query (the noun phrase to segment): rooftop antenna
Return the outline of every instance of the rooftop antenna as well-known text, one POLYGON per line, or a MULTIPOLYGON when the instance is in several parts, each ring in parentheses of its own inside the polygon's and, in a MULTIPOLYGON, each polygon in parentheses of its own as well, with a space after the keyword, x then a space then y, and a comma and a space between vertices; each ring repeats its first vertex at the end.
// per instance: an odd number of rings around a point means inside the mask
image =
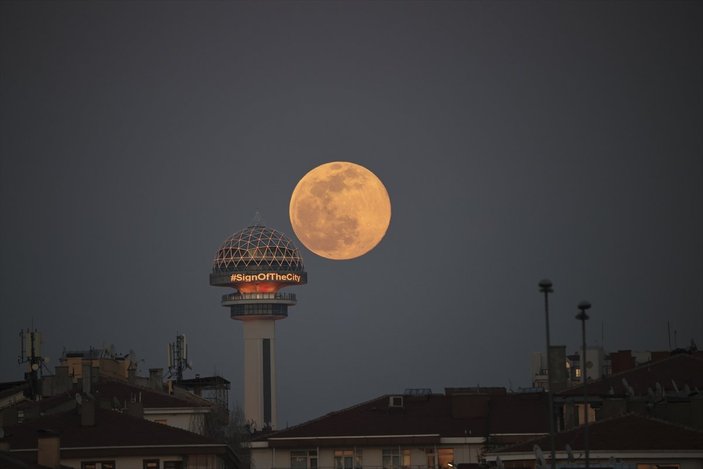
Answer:
POLYGON ((178 334, 175 342, 168 344, 168 359, 169 377, 176 376, 176 382, 181 382, 183 378, 183 373, 185 369, 192 369, 190 364, 188 361, 187 347, 185 335, 181 334, 178 334))
POLYGON ((265 226, 264 222, 263 217, 259 211, 257 210, 255 213, 254 218, 252 222, 252 226, 265 226))
POLYGON ((533 447, 533 451, 535 456, 537 468, 542 469, 546 468, 546 461, 545 461, 543 453, 539 445, 535 444, 533 447))
POLYGON ((29 381, 31 398, 34 399, 39 395, 39 373, 44 363, 48 358, 41 356, 41 335, 37 329, 33 327, 33 320, 32 327, 19 332, 20 340, 20 354, 18 357, 18 364, 27 363, 28 370, 25 374, 25 378, 29 381))
POLYGON ((633 387, 629 385, 626 379, 622 377, 622 380, 625 390, 627 397, 633 397, 635 396, 635 392, 633 387))

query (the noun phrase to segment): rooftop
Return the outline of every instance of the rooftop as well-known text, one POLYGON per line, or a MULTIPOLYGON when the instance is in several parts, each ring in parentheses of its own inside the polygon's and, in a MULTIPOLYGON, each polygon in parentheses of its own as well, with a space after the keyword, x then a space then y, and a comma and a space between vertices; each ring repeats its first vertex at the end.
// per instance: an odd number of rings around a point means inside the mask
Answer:
MULTIPOLYGON (((648 395, 648 387, 655 391, 658 383, 666 393, 671 393, 682 392, 686 386, 692 390, 696 388, 703 389, 703 359, 693 355, 683 353, 673 355, 662 360, 647 363, 640 366, 589 382, 587 386, 589 395, 596 396, 619 395, 624 396, 628 394, 625 383, 633 390, 635 395, 648 395)), ((556 394, 564 397, 579 396, 583 395, 583 386, 579 385, 562 391, 556 394)))
POLYGON ((547 432, 546 405, 547 394, 543 393, 454 393, 450 395, 434 394, 418 396, 385 395, 345 409, 331 413, 299 425, 255 438, 260 441, 267 440, 272 446, 283 446, 294 439, 311 439, 325 437, 317 443, 322 446, 339 443, 352 438, 406 438, 412 436, 423 439, 423 443, 430 443, 442 437, 484 437, 490 434, 513 433, 541 434, 547 432))
POLYGON ((206 445, 224 446, 209 438, 187 431, 113 411, 96 408, 95 413, 95 426, 81 426, 81 417, 76 409, 60 413, 44 416, 29 422, 5 427, 6 438, 12 451, 23 449, 37 449, 37 432, 48 430, 59 434, 61 441, 61 449, 96 447, 169 446, 175 445, 179 446, 206 445))
MULTIPOLYGON (((635 414, 626 415, 593 423, 588 428, 589 448, 593 451, 606 451, 610 450, 625 451, 690 450, 703 450, 703 432, 664 421, 650 418, 635 414)), ((555 447, 562 452, 567 444, 574 450, 582 450, 584 426, 569 431, 557 434, 555 440, 555 447)), ((524 452, 533 454, 533 446, 538 445, 544 450, 549 447, 549 436, 540 438, 501 449, 493 452, 498 454, 524 452)))

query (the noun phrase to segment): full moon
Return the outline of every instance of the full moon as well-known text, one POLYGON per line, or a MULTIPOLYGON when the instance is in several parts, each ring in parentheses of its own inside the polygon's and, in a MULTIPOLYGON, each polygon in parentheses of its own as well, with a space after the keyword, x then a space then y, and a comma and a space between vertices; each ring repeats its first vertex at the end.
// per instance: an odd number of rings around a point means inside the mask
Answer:
POLYGON ((340 260, 352 259, 364 255, 375 247, 384 236, 390 223, 391 211, 390 199, 383 183, 370 171, 364 167, 350 162, 331 162, 319 166, 310 171, 299 181, 292 194, 289 209, 290 220, 295 234, 305 247, 316 254, 329 259, 340 260))

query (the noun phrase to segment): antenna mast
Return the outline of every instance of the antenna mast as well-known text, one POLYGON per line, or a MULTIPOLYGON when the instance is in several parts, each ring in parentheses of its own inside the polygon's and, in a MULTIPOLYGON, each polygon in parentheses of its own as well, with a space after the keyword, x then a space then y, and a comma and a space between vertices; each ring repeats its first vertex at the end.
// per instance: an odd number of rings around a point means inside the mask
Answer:
POLYGON ((176 382, 181 382, 183 378, 183 371, 186 369, 191 369, 190 363, 188 362, 187 347, 185 335, 181 334, 178 334, 175 342, 168 344, 168 359, 169 377, 176 376, 176 382))
POLYGON ((18 357, 18 364, 27 363, 28 370, 25 374, 25 377, 28 381, 30 385, 30 396, 33 400, 40 394, 39 385, 39 372, 46 359, 41 356, 41 335, 35 327, 20 331, 20 354, 18 357))

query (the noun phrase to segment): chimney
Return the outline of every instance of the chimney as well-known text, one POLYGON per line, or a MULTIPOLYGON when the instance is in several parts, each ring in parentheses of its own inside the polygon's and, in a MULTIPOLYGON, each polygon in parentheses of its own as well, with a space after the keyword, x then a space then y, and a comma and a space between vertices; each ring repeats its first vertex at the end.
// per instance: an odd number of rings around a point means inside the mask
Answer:
POLYGON ((48 467, 54 469, 59 469, 60 465, 60 438, 58 434, 49 430, 38 430, 38 440, 37 463, 39 465, 48 467))
POLYGON ((163 391, 163 368, 149 368, 149 387, 159 391, 163 391))
POLYGON ((82 366, 82 394, 90 394, 92 386, 92 367, 90 362, 84 362, 82 366))
POLYGON ((95 426, 96 422, 96 403, 94 399, 90 399, 84 396, 80 407, 81 421, 81 426, 86 427, 90 427, 95 426))
POLYGON ((51 395, 56 395, 65 392, 69 391, 73 386, 73 382, 72 378, 69 373, 69 367, 66 365, 58 365, 55 367, 54 388, 51 395))
POLYGON ((565 389, 568 384, 568 374, 566 366, 566 346, 562 345, 550 345, 550 355, 551 360, 548 364, 549 376, 548 375, 549 385, 549 389, 555 392, 565 389))
POLYGON ((617 352, 613 352, 610 354, 611 364, 611 373, 613 374, 628 370, 634 368, 636 365, 635 359, 632 355, 631 350, 620 350, 617 352))
POLYGON ((128 383, 133 384, 135 384, 136 380, 136 366, 132 366, 132 364, 130 364, 127 371, 127 375, 128 383))

